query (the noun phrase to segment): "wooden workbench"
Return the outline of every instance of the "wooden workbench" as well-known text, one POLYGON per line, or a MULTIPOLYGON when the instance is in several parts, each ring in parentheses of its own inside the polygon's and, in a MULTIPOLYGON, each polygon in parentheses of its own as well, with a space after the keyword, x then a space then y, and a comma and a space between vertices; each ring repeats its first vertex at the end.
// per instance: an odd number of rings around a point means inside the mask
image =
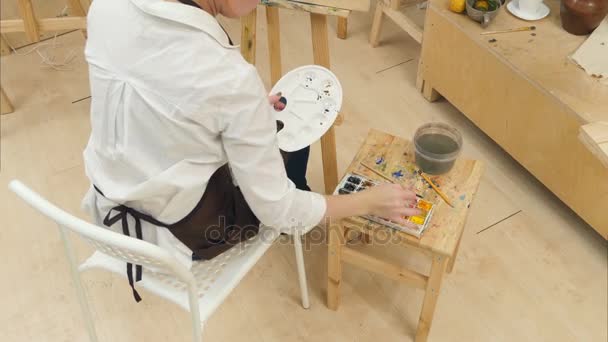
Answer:
MULTIPOLYGON (((446 0, 431 0, 427 10, 417 85, 427 99, 434 100, 442 95, 462 112, 605 238, 608 238, 608 169, 578 138, 581 127, 595 122, 608 121, 608 88, 589 76, 568 58, 587 37, 570 35, 560 27, 559 0, 544 0, 551 9, 549 17, 534 23, 536 31, 481 36, 482 28, 466 16, 449 12, 446 0)), ((503 9, 486 30, 497 30, 525 26, 530 24, 518 19, 503 9)))

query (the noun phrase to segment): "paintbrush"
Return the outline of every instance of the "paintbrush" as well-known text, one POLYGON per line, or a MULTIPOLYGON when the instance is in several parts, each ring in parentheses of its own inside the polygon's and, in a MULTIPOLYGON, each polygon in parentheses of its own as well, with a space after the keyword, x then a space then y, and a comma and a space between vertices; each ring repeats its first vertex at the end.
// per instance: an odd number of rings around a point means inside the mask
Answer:
MULTIPOLYGON (((360 162, 360 164, 375 174, 393 184, 401 184, 400 182, 396 182, 395 180, 381 172, 366 164, 367 163, 360 162)), ((416 193, 417 198, 423 198, 421 195, 416 193)), ((353 172, 353 174, 361 176, 366 177, 355 172, 353 172)))
POLYGON ((376 170, 370 166, 363 162, 360 163, 360 164, 375 174, 392 183, 395 183, 395 181, 391 178, 384 174, 376 170))
POLYGON ((454 207, 454 206, 445 194, 430 180, 427 176, 423 174, 421 170, 420 171, 419 169, 418 174, 422 176, 426 182, 428 182, 435 191, 446 203, 452 207, 454 207))
POLYGON ((488 31, 480 33, 482 35, 486 35, 497 34, 514 32, 527 31, 532 31, 536 29, 536 27, 534 26, 527 26, 523 27, 509 29, 492 31, 488 31))

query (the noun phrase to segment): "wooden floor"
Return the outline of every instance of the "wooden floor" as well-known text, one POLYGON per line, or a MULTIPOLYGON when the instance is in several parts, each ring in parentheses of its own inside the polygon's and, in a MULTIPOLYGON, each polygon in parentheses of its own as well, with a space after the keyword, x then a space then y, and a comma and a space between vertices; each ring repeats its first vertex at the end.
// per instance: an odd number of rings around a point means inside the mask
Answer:
MULTIPOLYGON (((337 131, 339 167, 342 172, 371 127, 409 138, 420 124, 435 120, 454 124, 464 135, 464 156, 484 160, 486 171, 470 216, 454 272, 446 277, 430 336, 430 341, 607 341, 607 243, 447 102, 427 103, 417 92, 414 85, 420 46, 387 20, 379 49, 371 49, 367 43, 371 14, 355 14, 351 19, 349 40, 342 41, 335 39, 335 21, 331 20, 331 54, 333 68, 344 86, 346 121, 337 131)), ((84 173, 81 153, 89 135, 88 111, 89 107, 86 65, 82 56, 83 38, 78 31, 58 38, 65 51, 73 48, 80 51, 73 71, 59 72, 40 68, 38 55, 2 57, 2 82, 17 111, 1 117, 0 227, 0 304, 0 341, 86 341, 86 335, 56 228, 17 200, 6 188, 8 181, 17 177, 66 209, 83 217, 78 204, 88 186, 84 173)), ((314 244, 305 253, 312 304, 310 311, 300 308, 294 256, 290 244, 275 244, 208 323, 204 335, 210 341, 412 341, 422 301, 422 292, 345 265, 342 305, 336 313, 325 307, 326 246, 314 244)), ((189 315, 169 303, 143 292, 144 302, 135 305, 125 279, 102 272, 94 272, 84 275, 101 341, 189 341, 189 315)), ((307 16, 282 11, 284 71, 311 62, 309 28, 307 16)), ((359 246, 421 269, 428 267, 418 256, 389 247, 359 246)), ((269 82, 264 24, 258 29, 258 67, 265 81, 269 82)), ((309 169, 311 183, 316 190, 323 189, 319 146, 315 146, 309 169)), ((224 21, 234 40, 238 41, 238 21, 224 21)), ((83 259, 91 249, 79 241, 78 252, 83 259)), ((258 22, 264 22, 262 10, 258 22)))

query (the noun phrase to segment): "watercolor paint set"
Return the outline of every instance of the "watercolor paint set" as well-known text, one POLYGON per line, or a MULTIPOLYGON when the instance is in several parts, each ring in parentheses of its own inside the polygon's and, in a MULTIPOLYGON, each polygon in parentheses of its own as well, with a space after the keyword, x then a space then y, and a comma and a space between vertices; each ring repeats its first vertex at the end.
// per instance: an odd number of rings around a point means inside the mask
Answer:
MULTIPOLYGON (((420 209, 421 214, 416 216, 407 216, 403 219, 413 224, 413 227, 405 226, 376 216, 370 215, 364 216, 366 219, 406 233, 420 238, 429 225, 432 217, 434 205, 430 202, 418 197, 413 207, 420 209)), ((348 174, 343 178, 335 189, 334 194, 341 195, 359 192, 382 183, 367 178, 361 175, 349 174, 348 174)))

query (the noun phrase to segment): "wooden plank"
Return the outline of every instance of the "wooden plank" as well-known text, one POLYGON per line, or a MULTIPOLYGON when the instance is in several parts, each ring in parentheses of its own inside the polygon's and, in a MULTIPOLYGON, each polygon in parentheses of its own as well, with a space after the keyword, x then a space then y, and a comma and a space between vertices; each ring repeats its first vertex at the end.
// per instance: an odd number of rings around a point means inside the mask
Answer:
POLYGON ((269 55, 270 61, 271 86, 274 86, 282 76, 281 49, 280 34, 279 8, 274 7, 266 7, 267 30, 269 55))
POLYGON ((396 280, 409 286, 421 289, 425 289, 427 285, 428 277, 413 271, 393 265, 347 247, 342 247, 342 261, 378 274, 391 279, 396 280))
POLYGON ((340 302, 340 292, 342 277, 342 263, 341 265, 342 250, 345 240, 343 227, 341 222, 334 223, 330 222, 328 230, 329 239, 328 244, 328 262, 327 295, 327 307, 332 310, 337 310, 340 302))
POLYGON ((255 9, 246 16, 241 18, 241 53, 246 61, 250 63, 255 65, 256 55, 256 35, 257 9, 255 9))
POLYGON ((286 0, 269 0, 261 2, 266 6, 276 7, 293 10, 297 10, 312 13, 346 18, 350 14, 350 10, 343 9, 332 7, 320 6, 306 3, 302 3, 286 0))
POLYGON ((441 286, 443 276, 446 268, 447 260, 444 256, 435 256, 432 261, 431 270, 425 294, 415 340, 417 342, 423 342, 427 341, 428 336, 431 326, 441 286))
POLYGON ((378 1, 376 7, 371 29, 370 34, 369 42, 372 47, 377 47, 379 44, 379 40, 381 32, 383 22, 384 18, 384 5, 382 1, 378 1))
MULTIPOLYGON (((38 20, 38 32, 44 32, 75 29, 86 29, 87 26, 86 17, 63 17, 61 18, 47 18, 38 20)), ((0 21, 0 29, 3 33, 18 32, 25 32, 25 22, 22 20, 15 19, 17 20, 4 20, 0 21)))
MULTIPOLYGON (((564 44, 568 46, 581 41, 579 37, 554 33, 553 21, 539 21, 535 34, 544 36, 542 40, 536 40, 526 32, 501 35, 498 39, 499 44, 490 44, 487 37, 479 40, 481 30, 478 25, 446 11, 438 1, 433 0, 427 11, 425 37, 421 55, 422 60, 421 77, 457 108, 605 238, 608 239, 608 213, 600 203, 608 203, 608 170, 580 141, 578 136, 581 125, 588 124, 587 119, 608 116, 608 88, 592 79, 580 68, 567 60, 567 53, 557 45, 564 44), (469 89, 484 89, 484 96, 480 97, 469 89), (535 58, 540 51, 548 58, 535 58), (563 53, 554 57, 550 52, 563 53), (571 75, 566 83, 564 75, 571 75), (539 70, 530 70, 536 64, 539 70), (589 105, 578 103, 587 100, 589 105), (524 38, 516 35, 528 35, 524 38)), ((507 13, 499 13, 492 29, 503 29, 506 24, 518 22, 507 13)))
POLYGON ((10 101, 6 95, 2 87, 0 87, 0 114, 7 114, 11 113, 15 110, 14 109, 10 101))
POLYGON ((18 0, 18 5, 20 12, 21 17, 23 20, 24 26, 24 30, 30 42, 38 42, 40 39, 40 33, 38 27, 31 0, 18 0))
MULTIPOLYGON (((368 0, 287 0, 288 2, 295 3, 313 4, 322 6, 326 7, 343 9, 357 11, 361 11, 368 12, 372 1, 368 0)), ((266 0, 262 0, 263 2, 267 2, 266 0)))
POLYGON ((391 167, 384 172, 390 174, 398 169, 402 170, 406 177, 402 178, 401 183, 411 186, 426 199, 435 204, 434 213, 429 227, 420 239, 415 237, 369 221, 363 218, 354 217, 343 220, 348 228, 355 226, 362 230, 370 231, 374 238, 387 239, 405 245, 450 257, 455 253, 458 242, 464 228, 470 205, 477 191, 483 171, 482 162, 461 158, 457 160, 452 170, 445 175, 431 178, 450 198, 454 199, 455 208, 450 207, 419 177, 413 175, 414 165, 414 150, 411 141, 376 130, 371 130, 346 172, 355 172, 363 174, 373 179, 383 180, 361 165, 362 160, 369 163, 379 157, 384 158, 384 164, 391 167))
POLYGON ((601 161, 604 166, 608 168, 608 122, 597 122, 581 126, 580 129, 579 138, 588 149, 601 161))
POLYGON ((337 34, 338 38, 342 39, 346 39, 348 34, 348 19, 346 18, 340 17, 338 18, 337 27, 337 34))

